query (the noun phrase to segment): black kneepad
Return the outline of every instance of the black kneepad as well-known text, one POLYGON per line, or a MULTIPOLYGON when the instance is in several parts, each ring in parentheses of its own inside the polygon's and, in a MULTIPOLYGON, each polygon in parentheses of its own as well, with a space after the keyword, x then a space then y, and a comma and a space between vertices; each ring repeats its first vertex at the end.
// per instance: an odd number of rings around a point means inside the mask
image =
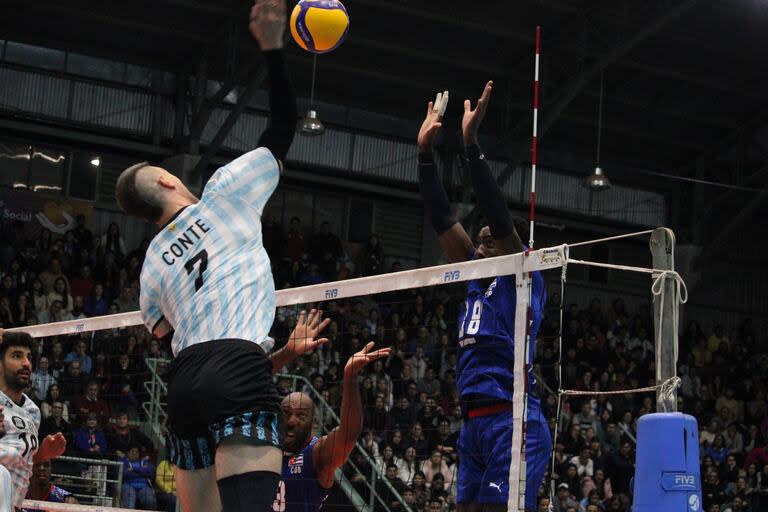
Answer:
POLYGON ((217 481, 222 504, 222 512, 266 512, 272 510, 272 505, 276 498, 280 479, 280 474, 268 471, 255 471, 232 476, 221 479, 217 481))

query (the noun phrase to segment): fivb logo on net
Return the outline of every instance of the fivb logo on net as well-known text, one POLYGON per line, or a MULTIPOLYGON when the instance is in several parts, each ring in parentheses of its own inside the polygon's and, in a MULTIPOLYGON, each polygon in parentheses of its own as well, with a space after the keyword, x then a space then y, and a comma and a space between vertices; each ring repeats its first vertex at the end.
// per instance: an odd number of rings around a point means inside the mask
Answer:
POLYGON ((325 290, 325 299, 334 299, 338 297, 339 292, 338 288, 334 288, 330 289, 325 290))
POLYGON ((456 281, 460 279, 461 274, 460 270, 454 270, 452 271, 447 271, 444 273, 443 282, 451 282, 456 281))

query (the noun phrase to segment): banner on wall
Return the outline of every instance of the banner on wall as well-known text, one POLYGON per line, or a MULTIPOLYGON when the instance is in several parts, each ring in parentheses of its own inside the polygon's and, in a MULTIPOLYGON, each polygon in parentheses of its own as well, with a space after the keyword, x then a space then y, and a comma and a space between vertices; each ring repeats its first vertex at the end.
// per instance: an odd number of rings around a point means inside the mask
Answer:
POLYGON ((47 228, 55 235, 62 235, 76 226, 76 218, 79 214, 85 217, 85 226, 90 228, 94 209, 92 203, 80 200, 67 198, 52 198, 24 190, 0 189, 0 219, 4 225, 19 222, 23 225, 25 236, 30 240, 38 237, 43 228, 47 228))

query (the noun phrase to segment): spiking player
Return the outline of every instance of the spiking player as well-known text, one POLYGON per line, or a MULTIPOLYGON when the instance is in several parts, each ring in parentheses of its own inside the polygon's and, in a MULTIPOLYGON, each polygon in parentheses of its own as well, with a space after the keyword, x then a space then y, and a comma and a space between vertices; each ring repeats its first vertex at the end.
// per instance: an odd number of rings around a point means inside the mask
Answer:
POLYGON ((280 434, 280 400, 271 375, 272 366, 267 355, 274 342, 268 335, 275 316, 275 294, 269 259, 262 243, 261 217, 264 206, 277 185, 285 159, 294 136, 298 114, 295 97, 287 74, 282 47, 286 21, 286 0, 260 0, 251 9, 249 27, 261 50, 269 74, 271 123, 254 149, 216 171, 198 200, 178 178, 162 168, 140 163, 122 172, 116 187, 116 199, 124 211, 162 227, 149 246, 141 277, 141 310, 146 326, 159 337, 173 330, 172 351, 176 357, 167 370, 170 456, 174 466, 178 494, 184 511, 269 511, 278 486, 282 457, 280 434))
POLYGON ((40 410, 23 391, 29 386, 32 367, 32 339, 29 334, 19 332, 5 333, 0 328, 0 512, 12 512, 21 507, 29 485, 33 464, 44 462, 63 454, 66 448, 66 441, 62 433, 46 436, 41 442, 38 450, 38 434, 41 417, 40 410))
MULTIPOLYGON (((465 419, 457 445, 459 460, 457 502, 459 512, 492 511, 507 511, 513 418, 512 411, 514 372, 514 350, 523 348, 514 344, 514 326, 516 295, 514 274, 492 279, 470 281, 459 319, 457 377, 457 386, 465 419)), ((517 253, 525 250, 503 196, 479 147, 477 134, 490 98, 493 82, 488 82, 474 110, 469 100, 465 99, 462 132, 478 206, 489 223, 481 229, 475 246, 463 227, 451 213, 449 202, 434 166, 432 144, 448 100, 448 92, 438 95, 435 103, 429 102, 426 116, 418 136, 420 189, 425 202, 425 206, 442 248, 450 261, 457 262, 517 253)), ((543 478, 551 446, 549 430, 542 413, 531 373, 529 383, 526 458, 527 466, 525 497, 525 510, 535 511, 537 493, 543 478)), ((532 278, 531 323, 530 330, 531 352, 542 316, 546 293, 542 276, 536 271, 532 278)))

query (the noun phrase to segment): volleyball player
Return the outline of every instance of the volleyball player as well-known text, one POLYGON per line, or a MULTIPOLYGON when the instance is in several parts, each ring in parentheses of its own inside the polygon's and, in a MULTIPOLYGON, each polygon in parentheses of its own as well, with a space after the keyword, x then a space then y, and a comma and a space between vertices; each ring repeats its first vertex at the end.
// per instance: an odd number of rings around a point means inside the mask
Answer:
POLYGON ((285 430, 283 463, 281 480, 273 505, 273 512, 317 512, 321 507, 333 483, 336 470, 346 462, 362 431, 363 415, 358 378, 359 371, 371 362, 389 356, 392 349, 386 348, 372 351, 374 343, 370 342, 360 351, 350 357, 344 368, 340 424, 328 434, 322 437, 312 436, 313 429, 316 425, 315 405, 310 396, 304 393, 294 392, 284 398, 281 405, 285 430))
MULTIPOLYGON (((514 275, 502 275, 493 279, 469 281, 459 320, 457 375, 457 387, 465 419, 457 445, 459 460, 457 498, 458 509, 465 512, 506 510, 509 497, 509 470, 511 462, 513 414, 514 350, 523 350, 521 344, 514 343, 516 293, 514 275)), ((432 144, 448 100, 448 92, 439 94, 435 102, 428 105, 427 114, 418 136, 418 175, 425 206, 442 248, 450 261, 457 262, 517 253, 525 250, 503 196, 480 149, 477 134, 491 96, 492 82, 488 82, 474 110, 469 100, 465 100, 462 124, 462 134, 478 207, 489 222, 480 231, 476 246, 451 212, 449 202, 434 166, 432 144)), ((529 374, 529 385, 526 457, 527 462, 525 510, 535 511, 537 493, 543 478, 551 448, 550 434, 535 391, 533 375, 529 374)), ((544 282, 539 272, 534 272, 532 278, 530 349, 532 354, 537 330, 541 322, 545 300, 544 282)))
POLYGON ((261 0, 252 7, 249 29, 259 45, 269 74, 271 125, 262 135, 256 148, 216 171, 198 200, 177 177, 166 170, 143 163, 123 171, 116 186, 116 198, 123 211, 159 225, 160 230, 150 243, 141 275, 141 311, 145 324, 157 337, 173 333, 171 347, 175 358, 167 370, 170 459, 174 465, 177 489, 183 509, 188 512, 223 510, 227 512, 270 510, 278 486, 282 459, 279 396, 272 381, 270 360, 267 355, 274 342, 268 335, 275 315, 275 295, 270 263, 262 242, 261 217, 264 206, 278 184, 283 164, 293 139, 298 115, 294 93, 287 73, 282 49, 286 20, 286 0, 261 0))
POLYGON ((33 464, 41 463, 62 455, 66 448, 66 440, 61 433, 46 436, 38 447, 41 416, 39 407, 22 391, 29 386, 32 367, 32 338, 27 333, 4 333, 0 328, 0 512, 11 512, 21 507, 29 485, 33 464))

